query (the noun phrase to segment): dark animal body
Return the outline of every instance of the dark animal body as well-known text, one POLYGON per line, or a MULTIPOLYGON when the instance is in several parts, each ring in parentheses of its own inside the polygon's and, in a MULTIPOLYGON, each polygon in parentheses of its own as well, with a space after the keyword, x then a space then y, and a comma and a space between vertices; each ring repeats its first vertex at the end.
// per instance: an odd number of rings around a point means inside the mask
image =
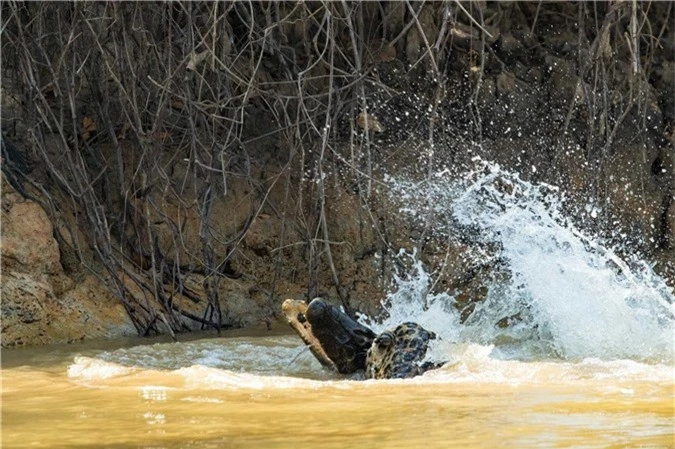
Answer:
POLYGON ((436 335, 416 323, 409 322, 403 323, 378 335, 367 327, 355 321, 336 307, 317 297, 308 305, 303 301, 288 299, 282 304, 282 310, 289 324, 309 347, 314 356, 325 366, 344 374, 349 374, 364 370, 366 378, 378 379, 414 377, 441 365, 424 361, 430 340, 435 339, 436 335))

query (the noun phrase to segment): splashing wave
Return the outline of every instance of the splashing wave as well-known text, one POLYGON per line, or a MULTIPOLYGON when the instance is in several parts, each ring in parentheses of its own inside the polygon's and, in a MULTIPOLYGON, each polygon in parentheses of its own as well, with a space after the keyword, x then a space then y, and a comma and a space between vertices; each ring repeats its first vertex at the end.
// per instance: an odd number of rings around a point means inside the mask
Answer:
POLYGON ((396 199, 402 199, 401 211, 419 220, 419 211, 432 212, 438 222, 434 232, 447 234, 470 233, 475 242, 495 249, 496 253, 484 257, 500 261, 501 269, 508 273, 507 280, 490 280, 488 295, 462 324, 454 307, 455 299, 446 293, 428 293, 432 279, 420 262, 415 262, 413 275, 404 280, 397 278, 395 291, 385 301, 389 317, 380 326, 386 327, 404 319, 418 321, 451 342, 473 342, 485 345, 497 344, 496 353, 518 358, 541 356, 581 359, 591 357, 606 359, 628 359, 659 362, 673 360, 675 301, 672 291, 647 263, 637 259, 626 262, 597 239, 586 236, 561 213, 564 198, 556 187, 544 184, 531 184, 497 166, 487 163, 458 182, 446 179, 446 174, 440 173, 429 182, 417 184, 403 180, 388 179, 396 199), (497 325, 510 317, 508 327, 497 325))

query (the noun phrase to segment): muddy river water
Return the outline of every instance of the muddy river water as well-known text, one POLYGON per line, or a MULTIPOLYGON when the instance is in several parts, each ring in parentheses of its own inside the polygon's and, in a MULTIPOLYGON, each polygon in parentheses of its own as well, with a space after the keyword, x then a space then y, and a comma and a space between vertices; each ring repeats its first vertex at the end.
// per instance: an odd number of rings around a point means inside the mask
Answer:
POLYGON ((457 345, 449 350, 452 360, 446 367, 411 380, 366 381, 343 378, 323 370, 294 334, 261 332, 227 333, 218 339, 209 334, 178 343, 162 340, 128 340, 55 347, 2 351, 2 448, 114 447, 119 448, 355 448, 372 447, 395 448, 502 447, 521 448, 580 447, 589 448, 624 447, 673 448, 674 395, 673 367, 668 364, 585 359, 574 362, 537 360, 525 361, 493 359, 490 348, 478 345, 457 345))

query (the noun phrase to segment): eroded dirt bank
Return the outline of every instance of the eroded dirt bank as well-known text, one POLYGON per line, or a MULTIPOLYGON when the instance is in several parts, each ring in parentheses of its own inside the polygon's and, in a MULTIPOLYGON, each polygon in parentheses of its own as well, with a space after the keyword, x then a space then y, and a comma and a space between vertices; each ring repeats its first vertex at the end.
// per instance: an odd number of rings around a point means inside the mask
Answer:
POLYGON ((675 281, 674 120, 675 77, 673 7, 669 2, 558 3, 498 2, 232 3, 3 4, 2 169, 2 346, 39 344, 127 334, 181 333, 194 329, 275 325, 283 298, 326 296, 350 309, 375 314, 394 273, 407 269, 396 256, 399 250, 418 248, 421 259, 442 278, 435 287, 454 293, 462 307, 483 296, 490 269, 463 257, 472 240, 452 242, 434 237, 432 216, 423 226, 400 215, 380 182, 386 173, 420 179, 443 167, 459 177, 478 155, 522 174, 525 179, 558 185, 569 195, 568 212, 579 226, 651 261, 672 286, 675 281))

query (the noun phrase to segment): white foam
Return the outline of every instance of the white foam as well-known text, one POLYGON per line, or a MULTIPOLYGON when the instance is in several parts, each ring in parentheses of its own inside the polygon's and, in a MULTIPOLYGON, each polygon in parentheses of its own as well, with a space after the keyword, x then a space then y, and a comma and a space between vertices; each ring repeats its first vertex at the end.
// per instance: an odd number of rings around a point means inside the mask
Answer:
POLYGON ((84 380, 93 380, 108 379, 121 376, 126 375, 132 372, 134 368, 124 366, 95 358, 81 356, 77 356, 72 364, 68 368, 68 375, 70 378, 84 380))

